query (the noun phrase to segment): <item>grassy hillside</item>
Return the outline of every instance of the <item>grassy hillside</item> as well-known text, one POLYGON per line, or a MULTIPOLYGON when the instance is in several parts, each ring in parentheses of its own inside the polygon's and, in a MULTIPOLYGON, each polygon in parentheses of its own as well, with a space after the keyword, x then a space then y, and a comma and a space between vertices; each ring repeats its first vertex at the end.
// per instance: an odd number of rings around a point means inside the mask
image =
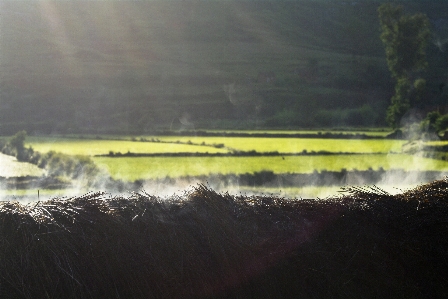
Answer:
MULTIPOLYGON (((2 17, 0 23, 1 40, 0 45, 0 133, 12 133, 22 129, 49 132, 88 131, 92 132, 119 131, 147 131, 161 126, 175 128, 206 126, 226 126, 229 122, 249 126, 377 125, 383 123, 383 116, 391 91, 391 87, 378 30, 377 1, 359 1, 352 4, 340 1, 203 1, 1 1, 2 17)), ((443 17, 443 5, 436 2, 421 7, 408 5, 411 10, 428 10, 437 21, 443 17)))

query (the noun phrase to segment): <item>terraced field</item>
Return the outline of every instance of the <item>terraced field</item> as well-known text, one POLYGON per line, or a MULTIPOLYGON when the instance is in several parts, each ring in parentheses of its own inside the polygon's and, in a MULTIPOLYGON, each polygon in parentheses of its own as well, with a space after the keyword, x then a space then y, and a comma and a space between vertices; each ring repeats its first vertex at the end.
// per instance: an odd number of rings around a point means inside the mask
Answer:
POLYGON ((184 143, 143 142, 131 141, 129 137, 127 140, 104 140, 88 139, 58 138, 34 137, 27 140, 27 145, 31 146, 34 150, 41 152, 55 151, 71 155, 83 155, 92 156, 109 154, 109 152, 120 153, 124 154, 128 152, 137 153, 178 153, 182 152, 195 153, 223 153, 228 152, 228 150, 211 146, 195 145, 184 143))
POLYGON ((84 138, 30 137, 27 141, 27 145, 42 153, 52 151, 73 155, 82 155, 91 156, 95 163, 107 171, 113 178, 128 181, 147 179, 190 177, 214 174, 241 174, 271 171, 276 174, 289 173, 308 173, 324 171, 396 169, 428 171, 435 170, 440 171, 448 169, 448 162, 431 159, 401 153, 402 146, 406 141, 399 140, 377 139, 362 140, 358 139, 298 138, 226 137, 172 136, 153 137, 149 136, 133 138, 126 136, 119 136, 110 141, 106 137, 91 139, 84 138), (266 153, 279 152, 274 156, 206 156, 215 153, 231 155, 236 151, 266 153), (126 153, 153 154, 163 155, 156 157, 127 157, 126 153), (201 157, 188 156, 173 157, 168 155, 177 153, 202 153, 201 157))
POLYGON ((401 148, 405 141, 399 140, 375 139, 364 140, 356 139, 301 138, 223 137, 186 137, 182 136, 156 137, 143 137, 150 142, 130 141, 130 137, 119 137, 123 140, 58 138, 36 137, 29 138, 27 144, 37 151, 43 152, 54 151, 72 155, 86 155, 90 156, 107 154, 111 152, 124 154, 128 152, 137 153, 178 153, 182 152, 189 153, 225 153, 234 150, 242 151, 271 152, 287 153, 318 152, 345 153, 380 153, 401 152, 401 148), (151 143, 151 139, 161 141, 151 143))
POLYGON ((373 139, 366 140, 356 139, 342 139, 316 138, 263 138, 255 137, 251 138, 245 137, 161 137, 160 140, 167 141, 177 141, 186 142, 190 141, 194 143, 199 144, 203 142, 207 144, 217 144, 222 143, 225 147, 242 151, 249 151, 254 150, 258 152, 270 152, 277 151, 281 153, 300 153, 304 151, 308 152, 320 152, 322 151, 334 153, 378 153, 401 152, 401 148, 405 141, 399 140, 373 139))
POLYGON ((163 178, 167 176, 173 178, 214 174, 236 174, 253 173, 263 171, 272 171, 277 174, 286 173, 310 173, 325 170, 329 171, 354 170, 367 170, 371 168, 375 170, 382 168, 386 170, 392 169, 417 170, 423 171, 430 170, 448 170, 448 162, 402 154, 362 154, 358 155, 331 155, 271 157, 203 157, 138 157, 134 158, 128 157, 118 158, 100 157, 94 158, 95 163, 107 169, 113 178, 131 181, 139 179, 152 179, 163 178))
MULTIPOLYGON (((170 178, 175 180, 176 186, 155 185, 150 182, 145 183, 145 187, 161 194, 165 194, 187 188, 196 182, 199 176, 202 183, 205 176, 227 175, 223 182, 226 191, 236 193, 240 192, 273 193, 288 197, 304 197, 311 198, 335 195, 341 185, 327 186, 298 186, 294 183, 282 184, 288 181, 291 176, 299 174, 323 175, 344 171, 366 171, 371 174, 370 170, 381 172, 391 170, 416 171, 448 171, 448 162, 409 154, 403 150, 412 145, 403 140, 375 139, 348 139, 277 137, 238 137, 170 136, 88 136, 28 136, 24 145, 42 153, 53 151, 71 155, 87 156, 111 178, 131 182, 146 180, 162 180, 170 178), (258 175, 265 172, 279 176, 268 186, 246 184, 239 185, 237 176, 258 175)), ((44 171, 31 164, 16 162, 13 157, 2 155, 0 159, 0 177, 37 176, 43 175, 44 171)), ((0 193, 0 197, 9 199, 24 198, 37 199, 38 190, 26 190, 20 191, 3 189, 0 193)), ((403 177, 403 187, 399 181, 386 182, 385 188, 400 186, 401 190, 411 187, 403 177)), ((66 190, 55 195, 82 194, 90 190, 66 190)), ((420 145, 444 146, 448 143, 440 141, 424 142, 420 145)), ((41 196, 54 196, 55 190, 43 190, 39 187, 41 196)), ((285 131, 271 131, 272 135, 285 131)), ((417 183, 424 183, 417 178, 417 183)))

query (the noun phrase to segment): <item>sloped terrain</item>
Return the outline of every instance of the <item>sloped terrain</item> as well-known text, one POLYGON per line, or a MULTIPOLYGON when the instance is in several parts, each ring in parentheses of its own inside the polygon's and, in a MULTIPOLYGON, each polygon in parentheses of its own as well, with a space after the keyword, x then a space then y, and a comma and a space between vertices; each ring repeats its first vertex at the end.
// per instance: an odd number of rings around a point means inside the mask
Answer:
MULTIPOLYGON (((1 134, 11 134, 23 129, 39 132, 120 131, 124 132, 143 131, 162 125, 166 127, 174 123, 200 124, 218 120, 263 121, 272 118, 273 124, 280 122, 307 125, 314 123, 309 114, 323 108, 358 108, 367 103, 381 112, 388 100, 390 84, 378 30, 376 2, 364 1, 354 5, 339 2, 299 1, 8 1, 1 0, 0 7, 2 17, 0 23, 0 50, 1 134), (291 110, 294 115, 282 115, 291 110)), ((378 118, 374 115, 371 120, 373 125, 378 118)))

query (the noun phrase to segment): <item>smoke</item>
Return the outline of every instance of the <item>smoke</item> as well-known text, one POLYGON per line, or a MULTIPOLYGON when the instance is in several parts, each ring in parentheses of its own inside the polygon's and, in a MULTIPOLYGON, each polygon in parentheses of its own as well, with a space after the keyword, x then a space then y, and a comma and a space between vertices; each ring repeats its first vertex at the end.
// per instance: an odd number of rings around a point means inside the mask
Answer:
MULTIPOLYGON (((448 170, 436 171, 439 161, 422 156, 424 139, 417 139, 404 144, 401 155, 409 154, 402 166, 394 169, 386 166, 397 157, 397 153, 389 153, 384 160, 384 168, 361 170, 352 169, 337 171, 316 170, 311 173, 286 173, 280 174, 269 171, 263 171, 251 174, 213 174, 196 177, 192 176, 173 178, 166 178, 128 182, 112 179, 107 171, 103 169, 94 174, 85 170, 74 180, 68 188, 55 191, 42 190, 55 182, 36 180, 27 183, 28 192, 23 192, 16 188, 14 196, 3 193, 3 200, 14 200, 29 201, 44 200, 56 197, 67 197, 80 196, 89 192, 98 191, 104 191, 113 196, 125 195, 131 192, 144 192, 162 198, 185 192, 201 183, 216 191, 236 195, 242 194, 249 195, 271 195, 290 198, 325 198, 331 196, 337 196, 343 186, 368 186, 375 185, 392 194, 400 192, 428 182, 440 179, 448 175, 448 170)), ((188 114, 184 114, 178 121, 186 126, 192 123, 188 114)), ((4 179, 0 183, 2 190, 8 189, 7 183, 4 179)), ((0 161, 3 167, 0 171, 5 169, 6 163, 0 161)), ((15 158, 8 156, 0 156, 10 160, 15 158)), ((203 167, 199 164, 194 167, 203 167)), ((19 182, 15 182, 16 187, 19 182)))
POLYGON ((77 180, 68 189, 50 190, 42 189, 37 183, 26 191, 12 190, 3 193, 3 200, 18 200, 22 202, 32 202, 54 198, 68 198, 83 195, 90 192, 104 191, 112 197, 119 196, 126 196, 133 192, 143 192, 161 198, 184 194, 201 183, 211 189, 221 193, 228 193, 235 196, 242 195, 264 195, 291 198, 325 198, 339 196, 343 186, 376 186, 392 194, 400 193, 422 184, 448 176, 448 172, 428 171, 405 171, 401 169, 393 169, 387 171, 381 170, 329 172, 315 172, 311 174, 274 174, 271 180, 261 181, 257 184, 250 184, 245 176, 229 175, 215 175, 201 177, 177 178, 168 178, 156 180, 148 180, 129 183, 115 180, 104 174, 99 175, 87 185, 84 180, 77 180))
MULTIPOLYGON (((402 146, 401 153, 409 156, 409 158, 403 166, 399 169, 394 169, 384 172, 377 184, 390 193, 394 194, 402 192, 428 182, 442 179, 448 175, 448 169, 440 169, 440 171, 431 171, 439 168, 439 163, 445 163, 445 161, 436 160, 435 149, 430 150, 425 146, 429 140, 439 140, 438 136, 433 132, 428 132, 421 128, 422 117, 418 110, 411 110, 402 118, 400 122, 403 133, 403 135, 407 140, 402 146)), ((392 160, 396 156, 391 153, 387 155, 387 160, 392 160)))
POLYGON ((228 84, 223 85, 223 89, 227 97, 232 105, 237 105, 238 103, 238 102, 235 97, 236 91, 235 86, 235 82, 228 84))
POLYGON ((195 126, 189 113, 188 112, 184 112, 180 117, 176 117, 172 119, 170 126, 170 131, 185 131, 183 130, 193 131, 195 130, 195 126))

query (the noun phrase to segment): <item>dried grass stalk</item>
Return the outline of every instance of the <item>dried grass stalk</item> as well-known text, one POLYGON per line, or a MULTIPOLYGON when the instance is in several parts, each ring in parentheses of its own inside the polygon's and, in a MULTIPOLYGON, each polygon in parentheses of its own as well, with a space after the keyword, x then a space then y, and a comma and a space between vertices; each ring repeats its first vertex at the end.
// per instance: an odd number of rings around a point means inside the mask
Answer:
POLYGON ((398 195, 391 195, 376 187, 368 188, 350 187, 345 190, 348 195, 322 200, 289 199, 264 196, 232 196, 228 194, 219 194, 200 184, 184 195, 161 199, 145 192, 133 193, 127 197, 112 197, 103 192, 90 193, 83 196, 64 199, 60 198, 24 205, 14 202, 0 202, 0 298, 247 298, 439 298, 448 293, 447 255, 448 241, 448 181, 442 180, 424 185, 398 195))

